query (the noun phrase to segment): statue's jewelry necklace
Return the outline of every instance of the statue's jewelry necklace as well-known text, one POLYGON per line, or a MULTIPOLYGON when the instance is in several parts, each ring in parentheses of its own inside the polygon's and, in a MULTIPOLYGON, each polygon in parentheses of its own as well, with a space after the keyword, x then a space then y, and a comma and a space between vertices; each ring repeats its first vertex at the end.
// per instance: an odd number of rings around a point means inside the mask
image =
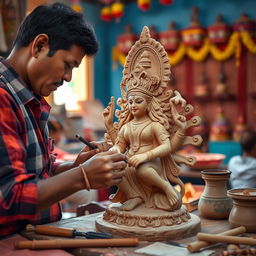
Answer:
POLYGON ((132 151, 135 153, 139 150, 141 141, 141 134, 144 129, 152 122, 150 119, 146 119, 140 122, 136 122, 132 121, 129 123, 130 133, 130 143, 132 151))

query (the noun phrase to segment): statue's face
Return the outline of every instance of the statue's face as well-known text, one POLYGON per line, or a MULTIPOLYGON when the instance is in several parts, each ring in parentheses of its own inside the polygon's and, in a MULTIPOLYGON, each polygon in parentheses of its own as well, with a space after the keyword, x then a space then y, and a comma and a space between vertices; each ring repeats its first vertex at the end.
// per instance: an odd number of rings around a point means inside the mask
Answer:
POLYGON ((141 117, 145 115, 147 111, 147 108, 148 104, 145 97, 144 97, 140 95, 130 95, 128 98, 128 103, 129 109, 132 114, 133 115, 137 117, 141 117))

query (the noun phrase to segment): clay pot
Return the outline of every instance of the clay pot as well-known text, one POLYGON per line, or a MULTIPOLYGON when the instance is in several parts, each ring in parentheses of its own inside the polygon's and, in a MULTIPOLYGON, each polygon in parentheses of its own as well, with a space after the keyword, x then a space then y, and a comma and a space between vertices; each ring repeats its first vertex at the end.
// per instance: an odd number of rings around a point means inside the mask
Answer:
POLYGON ((211 219, 223 219, 228 218, 230 212, 232 207, 232 199, 227 196, 227 182, 230 176, 230 171, 227 170, 210 169, 201 171, 202 177, 205 182, 205 187, 202 195, 199 200, 198 209, 200 216, 211 219))
POLYGON ((240 188, 238 189, 232 189, 227 192, 228 196, 232 198, 233 200, 233 207, 230 213, 229 218, 229 223, 231 227, 245 226, 248 233, 249 232, 256 232, 256 224, 255 220, 256 212, 256 188, 240 188))

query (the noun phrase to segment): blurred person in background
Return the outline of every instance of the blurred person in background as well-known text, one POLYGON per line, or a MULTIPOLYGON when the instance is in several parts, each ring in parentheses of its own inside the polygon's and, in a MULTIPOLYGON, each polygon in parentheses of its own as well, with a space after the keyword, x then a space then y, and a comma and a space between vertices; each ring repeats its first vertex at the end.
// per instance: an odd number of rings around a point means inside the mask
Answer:
POLYGON ((228 165, 228 170, 231 171, 230 184, 231 188, 256 188, 256 132, 252 130, 247 130, 242 133, 240 139, 240 143, 242 151, 242 155, 234 156, 229 160, 228 165))

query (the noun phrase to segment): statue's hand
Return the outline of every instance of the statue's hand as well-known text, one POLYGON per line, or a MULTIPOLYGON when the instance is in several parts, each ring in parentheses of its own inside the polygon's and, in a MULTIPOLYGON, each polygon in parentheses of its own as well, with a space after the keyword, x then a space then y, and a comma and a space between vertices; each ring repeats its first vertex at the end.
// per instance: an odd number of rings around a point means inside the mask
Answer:
POLYGON ((174 97, 170 99, 171 103, 173 103, 177 105, 180 103, 183 108, 186 104, 186 100, 183 98, 182 97, 179 92, 175 90, 174 92, 175 96, 174 97))
POLYGON ((130 158, 128 162, 130 166, 135 167, 136 167, 140 164, 148 160, 148 158, 146 154, 137 154, 139 155, 135 155, 130 158))
POLYGON ((172 115, 173 119, 175 123, 179 128, 184 129, 185 129, 187 124, 186 119, 186 117, 182 115, 179 114, 176 109, 174 105, 172 103, 172 109, 171 107, 172 115))
POLYGON ((109 106, 105 108, 103 112, 104 122, 105 125, 108 130, 113 127, 114 110, 115 103, 114 102, 114 98, 112 95, 111 100, 108 105, 109 106))

